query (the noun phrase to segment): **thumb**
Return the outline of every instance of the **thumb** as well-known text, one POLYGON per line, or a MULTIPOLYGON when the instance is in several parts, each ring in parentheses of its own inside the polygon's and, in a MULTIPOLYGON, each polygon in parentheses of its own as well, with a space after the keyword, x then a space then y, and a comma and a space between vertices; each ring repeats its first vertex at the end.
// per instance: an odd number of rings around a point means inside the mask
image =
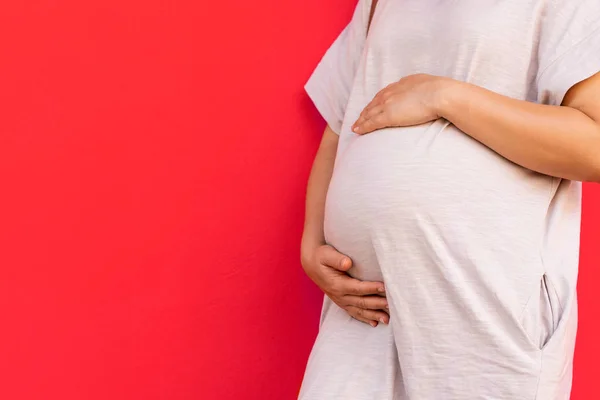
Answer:
POLYGON ((339 252, 332 247, 328 245, 323 253, 321 263, 333 268, 342 272, 347 272, 352 266, 352 260, 347 256, 339 252))

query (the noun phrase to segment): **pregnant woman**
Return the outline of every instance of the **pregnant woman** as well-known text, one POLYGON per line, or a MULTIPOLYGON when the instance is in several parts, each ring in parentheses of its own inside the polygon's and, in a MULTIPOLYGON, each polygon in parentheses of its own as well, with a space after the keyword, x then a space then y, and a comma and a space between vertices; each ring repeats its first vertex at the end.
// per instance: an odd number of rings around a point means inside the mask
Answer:
POLYGON ((360 0, 351 21, 327 51, 305 87, 327 124, 308 184, 306 224, 302 244, 302 265, 309 276, 326 293, 318 336, 309 359, 299 398, 303 400, 569 400, 577 319, 576 290, 580 220, 581 181, 600 181, 600 0, 380 0, 374 11, 370 0, 360 0))

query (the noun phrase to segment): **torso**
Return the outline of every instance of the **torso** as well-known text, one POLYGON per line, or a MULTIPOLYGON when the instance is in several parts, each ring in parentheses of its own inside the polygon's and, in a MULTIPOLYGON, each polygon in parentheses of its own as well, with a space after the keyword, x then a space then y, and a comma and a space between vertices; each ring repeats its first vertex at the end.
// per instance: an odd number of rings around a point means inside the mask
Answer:
MULTIPOLYGON (((427 259, 440 243, 451 244, 453 258, 458 264, 468 262, 493 268, 504 268, 508 265, 518 266, 519 281, 515 285, 531 285, 546 268, 560 268, 561 296, 569 297, 576 278, 579 217, 580 185, 530 171, 505 159, 443 120, 409 128, 388 128, 363 136, 354 135, 349 128, 363 108, 380 89, 406 75, 421 73, 445 76, 477 85, 514 98, 536 101, 537 51, 542 0, 458 0, 446 1, 424 0, 379 0, 347 108, 341 133, 335 169, 328 195, 325 226, 328 241, 359 261, 353 273, 364 279, 378 278, 378 268, 360 264, 360 260, 371 259, 373 243, 394 241, 394 250, 411 259, 418 274, 419 259, 427 259), (557 252, 570 263, 552 266, 553 260, 543 260, 557 252), (553 216, 561 214, 561 227, 548 225, 553 216), (557 239, 566 232, 568 243, 557 239), (458 2, 469 3, 469 7, 456 7, 458 2), (417 250, 423 243, 427 244, 420 255, 417 250), (561 241, 559 249, 552 241, 561 241)), ((513 299, 523 304, 527 299, 513 299)))

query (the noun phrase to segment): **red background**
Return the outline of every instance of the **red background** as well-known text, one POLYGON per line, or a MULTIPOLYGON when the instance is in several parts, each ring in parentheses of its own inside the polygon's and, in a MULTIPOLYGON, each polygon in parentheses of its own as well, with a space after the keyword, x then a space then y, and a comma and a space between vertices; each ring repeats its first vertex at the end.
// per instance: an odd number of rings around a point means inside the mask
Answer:
MULTIPOLYGON (((2 189, 0 216, 0 399, 7 400, 295 399, 318 319, 320 294, 301 273, 298 248, 302 222, 304 186, 323 124, 301 87, 322 53, 350 17, 354 0, 254 1, 216 1, 118 0, 91 1, 25 0, 1 2, 0 11, 0 181, 2 189)), ((594 318, 600 307, 596 289, 600 273, 598 186, 586 186, 580 288, 581 318, 577 355, 574 400, 598 399, 597 364, 600 354, 597 339, 600 328, 594 318)))

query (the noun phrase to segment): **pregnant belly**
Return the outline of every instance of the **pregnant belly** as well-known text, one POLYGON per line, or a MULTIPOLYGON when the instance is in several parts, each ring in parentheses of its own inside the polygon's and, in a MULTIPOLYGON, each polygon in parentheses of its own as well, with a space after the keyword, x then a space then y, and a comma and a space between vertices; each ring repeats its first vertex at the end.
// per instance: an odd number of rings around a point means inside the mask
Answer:
POLYGON ((505 159, 469 137, 442 119, 433 123, 416 127, 384 129, 367 135, 342 137, 335 168, 328 192, 325 214, 325 234, 328 242, 353 258, 357 264, 368 266, 356 269, 362 279, 377 278, 377 268, 367 267, 376 263, 378 245, 399 253, 399 257, 408 257, 426 242, 431 247, 440 242, 451 243, 457 257, 468 257, 473 247, 507 248, 520 254, 535 253, 541 239, 544 219, 552 185, 552 178, 526 170, 505 159))

